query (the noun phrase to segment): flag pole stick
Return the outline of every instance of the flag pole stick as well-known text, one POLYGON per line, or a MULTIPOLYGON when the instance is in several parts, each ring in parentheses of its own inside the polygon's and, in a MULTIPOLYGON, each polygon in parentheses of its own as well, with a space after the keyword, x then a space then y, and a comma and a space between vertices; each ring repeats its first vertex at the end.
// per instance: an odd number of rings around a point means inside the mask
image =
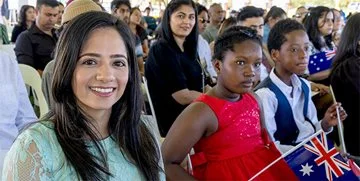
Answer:
POLYGON ((259 172, 249 179, 249 181, 255 180, 254 179, 265 171, 269 168, 275 164, 280 160, 284 158, 290 154, 294 151, 302 146, 313 138, 318 135, 322 132, 324 131, 321 129, 319 130, 311 136, 304 140, 302 142, 295 146, 291 149, 285 153, 283 154, 271 163, 261 170, 259 172))
MULTIPOLYGON (((337 125, 339 137, 340 140, 341 150, 344 155, 346 155, 347 152, 346 149, 344 138, 343 132, 342 123, 340 119, 340 115, 338 106, 336 107, 337 119, 337 125)), ((334 103, 338 103, 337 102, 335 98, 335 96, 331 85, 330 84, 330 89, 331 93, 334 103)))

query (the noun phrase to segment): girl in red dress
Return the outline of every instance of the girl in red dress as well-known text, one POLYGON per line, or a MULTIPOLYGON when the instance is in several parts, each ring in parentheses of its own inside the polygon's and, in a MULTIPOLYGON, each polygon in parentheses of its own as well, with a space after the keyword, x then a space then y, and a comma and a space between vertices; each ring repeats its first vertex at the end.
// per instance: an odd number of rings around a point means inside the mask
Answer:
MULTIPOLYGON (((217 85, 209 91, 198 98, 181 113, 172 126, 162 145, 162 151, 166 174, 169 179, 190 180, 194 179, 205 180, 248 180, 276 159, 281 156, 273 143, 269 141, 267 133, 260 119, 260 108, 257 100, 251 92, 254 82, 260 71, 262 55, 261 41, 254 30, 244 27, 234 26, 225 31, 216 41, 214 50, 215 68, 218 74, 217 85), (193 167, 193 175, 188 174, 180 165, 192 147, 196 153, 190 157, 193 167)), ((297 178, 287 165, 284 160, 281 160, 254 179, 256 180, 293 180, 297 178)))

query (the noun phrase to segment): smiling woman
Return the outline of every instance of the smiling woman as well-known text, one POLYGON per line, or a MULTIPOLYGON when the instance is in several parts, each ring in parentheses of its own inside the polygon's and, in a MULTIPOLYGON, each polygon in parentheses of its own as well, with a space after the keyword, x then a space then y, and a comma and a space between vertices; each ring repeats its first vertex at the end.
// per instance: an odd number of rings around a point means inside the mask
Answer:
POLYGON ((199 96, 203 89, 203 84, 202 69, 197 58, 198 26, 197 16, 194 2, 190 0, 172 0, 168 5, 165 10, 161 28, 161 38, 151 47, 147 61, 145 65, 145 75, 148 81, 149 90, 154 106, 158 123, 160 130, 161 136, 165 136, 176 118, 186 106, 199 96))
POLYGON ((80 15, 70 22, 61 35, 56 49, 54 74, 52 85, 52 91, 54 99, 54 106, 49 114, 44 119, 25 130, 14 143, 5 160, 4 180, 17 180, 21 178, 26 178, 30 180, 165 180, 161 166, 159 149, 155 139, 140 118, 142 104, 140 86, 140 79, 134 51, 133 41, 130 30, 124 22, 104 12, 90 12, 80 15))
MULTIPOLYGON (((85 43, 80 54, 79 59, 76 65, 72 82, 72 87, 78 103, 82 109, 93 118, 99 120, 105 117, 109 117, 111 113, 111 107, 120 99, 124 92, 128 79, 128 65, 127 61, 126 48, 122 39, 118 32, 112 28, 101 28, 93 31, 89 36, 90 37, 85 43)), ((102 135, 108 135, 108 127, 103 127, 104 130, 98 129, 102 135)))

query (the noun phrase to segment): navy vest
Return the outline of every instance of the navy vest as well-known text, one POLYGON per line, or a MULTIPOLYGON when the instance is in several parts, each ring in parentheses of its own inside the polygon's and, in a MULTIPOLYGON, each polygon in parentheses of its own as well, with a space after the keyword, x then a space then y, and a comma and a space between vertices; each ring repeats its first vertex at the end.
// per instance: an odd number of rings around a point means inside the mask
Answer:
MULTIPOLYGON (((278 102, 277 109, 275 115, 275 120, 277 129, 274 135, 275 140, 280 141, 280 144, 289 145, 297 145, 296 140, 299 134, 299 130, 295 122, 292 110, 290 105, 286 97, 282 92, 271 80, 269 76, 261 82, 255 89, 256 90, 263 88, 269 88, 275 95, 278 102)), ((312 126, 315 132, 315 127, 311 121, 307 118, 307 114, 309 101, 309 89, 305 82, 300 78, 301 83, 302 91, 305 96, 305 100, 304 104, 303 113, 305 120, 309 122, 312 126)))

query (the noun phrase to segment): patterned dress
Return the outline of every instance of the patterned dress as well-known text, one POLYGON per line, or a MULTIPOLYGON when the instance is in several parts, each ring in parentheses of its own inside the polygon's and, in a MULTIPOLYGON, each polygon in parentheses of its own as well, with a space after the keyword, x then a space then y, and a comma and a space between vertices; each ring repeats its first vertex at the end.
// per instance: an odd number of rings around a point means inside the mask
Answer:
MULTIPOLYGON (((12 146, 5 159, 2 180, 12 180, 16 181, 21 180, 37 180, 41 181, 64 180, 78 180, 77 174, 72 166, 67 160, 57 139, 54 129, 53 123, 49 121, 36 123, 22 133, 21 133, 12 146)), ((145 178, 140 170, 132 163, 130 163, 128 158, 121 151, 119 147, 113 139, 110 136, 98 142, 103 146, 106 154, 109 170, 112 175, 105 179, 110 181, 145 180, 145 178)), ((94 143, 88 142, 88 150, 95 155, 98 156, 94 143)), ((165 176, 163 172, 160 172, 160 180, 165 180, 165 176)))

